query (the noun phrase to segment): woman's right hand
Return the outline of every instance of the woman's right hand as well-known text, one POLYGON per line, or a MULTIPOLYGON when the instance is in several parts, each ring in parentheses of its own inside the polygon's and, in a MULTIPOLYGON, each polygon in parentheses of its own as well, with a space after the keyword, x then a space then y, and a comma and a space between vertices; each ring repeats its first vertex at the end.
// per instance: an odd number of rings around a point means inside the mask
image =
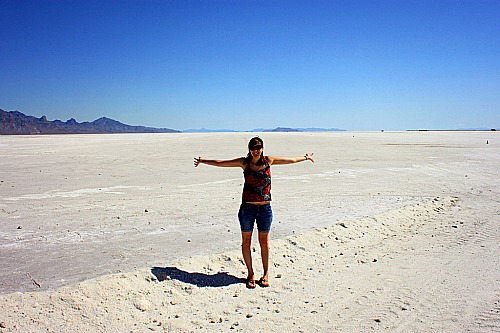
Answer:
POLYGON ((194 161, 194 167, 198 167, 198 166, 201 162, 201 157, 196 158, 195 156, 194 161))

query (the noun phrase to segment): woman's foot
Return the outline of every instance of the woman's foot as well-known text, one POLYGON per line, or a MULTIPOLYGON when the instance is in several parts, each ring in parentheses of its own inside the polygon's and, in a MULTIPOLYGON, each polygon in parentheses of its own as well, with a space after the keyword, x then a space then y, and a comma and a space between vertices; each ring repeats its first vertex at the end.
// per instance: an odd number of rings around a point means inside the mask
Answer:
POLYGON ((249 289, 255 289, 256 287, 256 282, 254 278, 252 276, 251 278, 247 278, 246 281, 246 287, 249 289))
POLYGON ((263 277, 256 283, 258 283, 260 287, 269 287, 269 282, 267 277, 263 277))

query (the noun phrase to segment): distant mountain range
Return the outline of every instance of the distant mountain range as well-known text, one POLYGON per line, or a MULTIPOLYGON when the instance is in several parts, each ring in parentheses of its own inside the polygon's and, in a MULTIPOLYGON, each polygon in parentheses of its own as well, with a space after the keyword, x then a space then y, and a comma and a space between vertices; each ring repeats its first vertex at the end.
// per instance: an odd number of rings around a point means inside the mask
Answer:
POLYGON ((345 129, 331 128, 292 128, 282 127, 278 127, 274 129, 256 129, 253 131, 272 132, 329 132, 346 131, 345 129))
POLYGON ((273 129, 260 128, 254 129, 250 131, 239 131, 228 129, 219 129, 213 130, 204 128, 198 129, 188 129, 181 131, 187 133, 201 133, 224 132, 326 132, 343 131, 347 131, 343 129, 331 128, 294 128, 282 127, 278 127, 273 129))
POLYGON ((181 131, 184 133, 212 133, 229 132, 238 132, 238 131, 230 129, 213 129, 202 128, 198 129, 185 129, 181 131))
POLYGON ((176 133, 181 131, 165 128, 156 128, 141 126, 130 126, 109 118, 102 117, 92 122, 86 122, 78 123, 75 119, 71 118, 65 122, 58 120, 50 121, 44 116, 37 118, 32 116, 28 116, 18 111, 5 111, 0 109, 0 134, 9 135, 44 134, 95 134, 118 133, 176 133))

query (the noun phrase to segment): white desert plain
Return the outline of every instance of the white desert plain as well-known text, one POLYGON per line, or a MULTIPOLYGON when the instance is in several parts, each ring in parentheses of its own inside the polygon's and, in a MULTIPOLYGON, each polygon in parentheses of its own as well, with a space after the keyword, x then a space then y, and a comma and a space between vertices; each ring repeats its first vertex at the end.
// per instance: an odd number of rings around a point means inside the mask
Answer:
MULTIPOLYGON (((209 133, 15 136, 0 136, 0 332, 372 332, 500 332, 500 133, 492 131, 450 132, 393 132, 259 133, 265 144, 265 155, 300 156, 314 151, 315 162, 272 167, 274 220, 271 232, 270 288, 246 289, 244 281, 246 271, 240 252, 240 234, 237 213, 241 198, 243 176, 240 168, 193 167, 193 157, 228 159, 246 155, 248 140, 257 133, 209 133)), ((257 276, 262 273, 258 243, 254 234, 254 262, 257 276)))

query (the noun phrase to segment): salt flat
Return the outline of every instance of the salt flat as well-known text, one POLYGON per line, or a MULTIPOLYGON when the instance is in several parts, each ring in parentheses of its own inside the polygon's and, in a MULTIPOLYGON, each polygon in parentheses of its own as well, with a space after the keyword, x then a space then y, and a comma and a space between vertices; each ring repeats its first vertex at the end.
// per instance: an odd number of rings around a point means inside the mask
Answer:
POLYGON ((0 136, 0 294, 0 322, 5 322, 0 331, 72 331, 67 328, 90 331, 160 330, 169 331, 302 331, 306 332, 378 330, 403 331, 500 331, 499 263, 500 135, 496 132, 338 132, 330 133, 261 133, 267 155, 298 156, 313 151, 317 162, 272 167, 274 220, 271 235, 271 289, 246 290, 241 281, 245 269, 239 258, 240 237, 237 216, 243 178, 240 168, 193 167, 193 157, 232 158, 245 155, 247 142, 255 133, 0 136))

